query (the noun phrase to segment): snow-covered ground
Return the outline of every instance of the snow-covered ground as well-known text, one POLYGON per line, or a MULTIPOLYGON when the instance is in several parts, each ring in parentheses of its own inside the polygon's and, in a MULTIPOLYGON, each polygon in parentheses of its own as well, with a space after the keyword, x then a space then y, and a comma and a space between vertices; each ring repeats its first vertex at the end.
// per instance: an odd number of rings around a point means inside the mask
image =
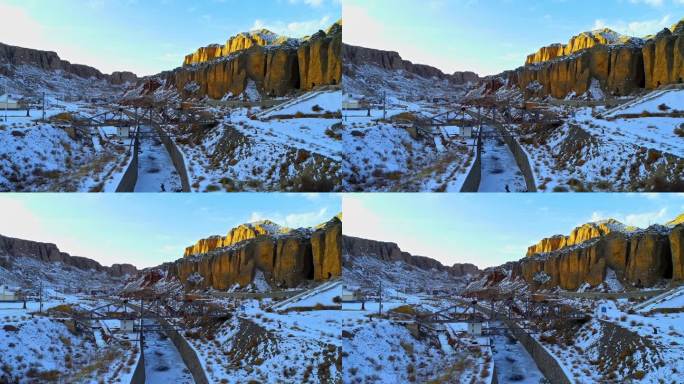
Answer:
MULTIPOLYGON (((434 331, 422 330, 428 334, 419 336, 411 332, 407 323, 378 316, 377 303, 367 303, 364 311, 356 304, 345 304, 345 312, 342 330, 343 349, 345 354, 343 383, 400 383, 421 382, 456 383, 490 383, 492 379, 493 365, 491 350, 485 339, 471 338, 461 331, 466 328, 464 324, 455 324, 451 332, 458 344, 451 344, 448 339, 446 330, 434 331)), ((439 306, 432 302, 424 302, 419 296, 414 296, 407 300, 415 310, 438 310, 439 306)), ((408 308, 405 302, 388 301, 383 304, 383 314, 408 308)))
MULTIPOLYGON (((238 303, 236 316, 218 326, 214 334, 197 338, 189 338, 190 342, 199 355, 210 382, 243 383, 254 381, 266 383, 340 382, 342 378, 341 366, 342 362, 340 335, 342 312, 338 310, 309 310, 280 313, 265 310, 266 305, 254 300, 243 300, 238 303)), ((312 302, 325 302, 327 293, 323 293, 320 297, 310 298, 312 302)))
MULTIPOLYGON (((544 376, 540 371, 534 360, 523 346, 516 339, 509 335, 504 335, 499 334, 491 336, 494 362, 497 368, 497 378, 499 384, 519 383, 524 384, 538 384, 543 382, 544 376)), ((505 325, 501 323, 494 323, 495 327, 505 328, 505 325)))
MULTIPOLYGON (((325 115, 325 111, 339 113, 340 91, 324 93, 310 99, 302 95, 300 103, 289 104, 286 113, 296 111, 293 116, 280 118, 276 117, 262 120, 251 117, 259 112, 259 107, 230 109, 218 108, 207 109, 219 122, 218 126, 201 131, 180 129, 172 126, 165 127, 175 137, 180 150, 184 153, 193 190, 198 191, 316 191, 338 190, 341 184, 339 171, 343 148, 340 136, 340 119, 334 115, 325 115), (317 114, 312 108, 317 105, 324 110, 319 117, 307 117, 311 114, 317 114), (312 109, 303 117, 298 117, 295 113, 307 109, 312 109)), ((274 116, 283 116, 283 110, 272 111, 274 116)))
POLYGON ((8 121, 0 121, 0 191, 99 191, 111 189, 110 184, 118 184, 120 173, 127 163, 126 142, 100 137, 98 130, 84 126, 84 130, 74 130, 73 119, 85 122, 87 118, 107 111, 113 100, 122 90, 103 81, 82 78, 65 74, 59 71, 45 71, 29 66, 21 66, 13 69, 13 76, 0 75, 0 87, 16 98, 26 98, 30 104, 30 114, 26 117, 26 110, 8 111, 8 121), (38 121, 42 118, 43 91, 45 95, 45 122, 38 121))
POLYGON ((194 384, 195 382, 190 372, 185 365, 180 354, 171 341, 167 336, 161 333, 152 331, 145 334, 145 348, 144 352, 145 356, 145 376, 146 382, 152 384, 157 383, 162 384, 167 383, 194 384))
POLYGON ((604 107, 586 107, 552 106, 548 109, 562 120, 559 127, 539 129, 513 125, 515 133, 520 136, 520 143, 528 151, 540 191, 644 191, 681 189, 683 183, 682 172, 684 168, 684 118, 679 114, 662 115, 684 110, 684 90, 668 90, 648 93, 608 112, 604 107))
POLYGON ((138 168, 138 177, 135 189, 135 192, 176 192, 182 189, 180 179, 169 154, 164 146, 157 137, 155 131, 149 126, 141 126, 140 131, 141 135, 138 168))
POLYGON ((481 180, 479 192, 522 192, 526 191, 526 185, 524 177, 517 164, 513 155, 508 147, 503 140, 497 136, 497 132, 493 127, 485 126, 483 129, 484 137, 483 141, 482 168, 481 180))
POLYGON ((362 191, 459 192, 474 161, 475 153, 474 139, 465 138, 447 134, 446 130, 438 129, 417 132, 413 122, 417 120, 429 121, 430 117, 455 109, 456 103, 465 93, 467 86, 454 84, 446 80, 424 78, 404 71, 388 71, 375 66, 367 65, 346 69, 343 81, 346 103, 352 104, 363 100, 362 107, 343 111, 344 130, 342 135, 345 151, 342 163, 344 191, 362 191))

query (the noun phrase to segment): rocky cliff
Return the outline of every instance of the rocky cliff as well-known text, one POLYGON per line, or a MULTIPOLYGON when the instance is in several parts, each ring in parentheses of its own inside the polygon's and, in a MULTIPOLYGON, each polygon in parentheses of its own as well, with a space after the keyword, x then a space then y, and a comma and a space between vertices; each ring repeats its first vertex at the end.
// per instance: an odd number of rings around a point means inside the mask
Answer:
POLYGON ((586 284, 595 287, 604 282, 609 268, 613 270, 620 282, 633 286, 652 286, 664 279, 684 280, 684 249, 681 244, 684 239, 684 225, 655 225, 646 229, 630 228, 612 220, 604 222, 587 224, 577 228, 568 236, 556 236, 548 238, 529 248, 527 257, 519 262, 519 267, 514 269, 532 286, 544 288, 558 287, 569 290, 575 290, 586 284))
POLYGON ((479 80, 479 76, 473 72, 457 72, 451 75, 443 73, 441 70, 427 65, 415 64, 402 58, 397 52, 373 49, 345 44, 343 44, 342 54, 343 60, 346 70, 353 70, 353 66, 371 65, 379 67, 383 69, 392 71, 401 70, 426 78, 436 77, 442 79, 447 79, 455 83, 460 84, 479 80))
POLYGON ((325 31, 320 31, 310 37, 297 40, 277 36, 268 31, 263 31, 241 34, 230 39, 224 46, 216 45, 203 48, 186 57, 183 67, 159 75, 165 80, 167 87, 174 87, 184 98, 201 97, 207 96, 214 99, 223 99, 226 95, 234 97, 241 96, 252 82, 261 95, 282 96, 297 90, 309 90, 316 86, 324 85, 339 84, 342 76, 341 50, 342 32, 342 23, 338 22, 325 31))
POLYGON ((105 79, 109 81, 113 84, 124 84, 126 81, 133 82, 137 81, 137 76, 130 72, 116 72, 111 75, 102 74, 99 70, 85 65, 73 64, 60 58, 57 53, 13 46, 0 43, 0 64, 8 64, 13 66, 28 65, 36 67, 46 71, 53 71, 60 70, 86 79, 90 78, 105 79))
POLYGON ((597 82, 604 93, 617 96, 627 95, 639 89, 654 89, 660 86, 684 82, 684 19, 669 29, 665 29, 655 36, 644 39, 624 36, 607 29, 599 31, 586 32, 572 38, 567 45, 557 44, 544 47, 527 58, 525 66, 503 74, 507 83, 516 85, 529 97, 545 97, 550 95, 556 98, 564 98, 569 94, 584 95, 591 89, 593 82, 597 82))
POLYGON ((0 256, 6 256, 11 258, 18 257, 24 257, 36 259, 48 263, 60 263, 86 271, 94 270, 100 272, 105 272, 118 277, 128 274, 133 275, 138 272, 134 266, 127 264, 116 264, 111 267, 106 267, 95 261, 84 257, 72 256, 65 252, 61 252, 55 244, 37 242, 7 237, 0 235, 0 256))
POLYGON ((564 56, 569 56, 577 52, 597 46, 602 45, 612 45, 617 44, 624 45, 643 46, 643 40, 636 38, 622 35, 609 29, 603 29, 583 33, 572 37, 567 45, 561 44, 553 44, 549 46, 543 47, 535 53, 528 56, 526 61, 526 65, 545 62, 564 56))
POLYGON ((403 252, 396 243, 386 242, 357 238, 356 237, 344 236, 342 242, 342 252, 345 257, 370 256, 386 262, 402 262, 426 270, 435 270, 448 272, 454 276, 463 276, 469 274, 476 274, 480 272, 477 266, 470 264, 456 264, 452 266, 445 266, 440 262, 431 258, 422 256, 414 256, 407 252, 403 252))
POLYGON ((265 29, 239 34, 230 38, 225 45, 221 45, 215 44, 200 48, 195 52, 186 56, 184 62, 185 66, 214 60, 221 57, 225 57, 237 52, 249 49, 254 46, 260 46, 260 47, 289 45, 295 47, 299 44, 298 40, 278 35, 265 29))
POLYGON ((244 224, 230 230, 225 237, 219 236, 214 236, 200 240, 195 244, 186 248, 184 257, 188 257, 201 254, 207 253, 219 248, 224 248, 243 241, 253 239, 260 236, 269 235, 285 234, 291 231, 289 228, 282 227, 268 220, 244 224))
POLYGON ((325 224, 314 229, 304 229, 280 231, 280 227, 271 227, 268 222, 240 226, 230 231, 225 238, 215 237, 210 241, 190 247, 186 253, 200 252, 166 265, 169 277, 178 279, 189 289, 200 289, 211 288, 223 290, 239 285, 243 287, 249 285, 259 271, 272 287, 294 287, 308 280, 324 281, 341 275, 341 239, 342 223, 339 218, 334 218, 325 224))

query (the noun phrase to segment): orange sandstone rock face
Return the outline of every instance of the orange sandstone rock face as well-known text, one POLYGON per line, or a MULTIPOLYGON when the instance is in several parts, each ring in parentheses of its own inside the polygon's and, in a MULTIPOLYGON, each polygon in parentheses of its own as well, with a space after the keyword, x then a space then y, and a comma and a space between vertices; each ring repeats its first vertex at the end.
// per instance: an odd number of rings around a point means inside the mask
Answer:
POLYGON ((644 231, 631 232, 616 229, 615 225, 587 224, 575 229, 571 235, 566 237, 558 236, 544 240, 529 249, 527 258, 520 261, 521 276, 529 283, 536 287, 545 288, 559 287, 568 290, 576 290, 586 283, 593 287, 603 284, 608 268, 612 269, 620 281, 630 285, 647 287, 652 286, 662 279, 684 280, 684 251, 681 244, 684 239, 684 224, 673 227, 654 227, 644 231))
POLYGON ((326 32, 321 31, 307 39, 299 40, 278 37, 267 30, 239 35, 230 39, 224 46, 214 45, 202 48, 185 58, 184 66, 173 71, 162 74, 168 86, 175 87, 184 98, 208 96, 213 99, 220 99, 229 94, 237 96, 244 92, 250 81, 254 82, 261 95, 282 96, 297 90, 311 90, 314 86, 340 84, 342 73, 341 51, 342 43, 342 26, 340 22, 335 24, 326 32))
POLYGON ((571 55, 574 53, 600 45, 623 44, 634 42, 638 40, 621 35, 609 29, 588 32, 584 32, 576 36, 572 37, 567 45, 559 44, 554 44, 549 46, 543 47, 537 52, 528 56, 526 61, 526 65, 545 62, 561 57, 571 55))
POLYGON ((643 48, 643 55, 645 75, 645 87, 649 89, 653 89, 663 85, 679 83, 684 83, 684 21, 677 26, 673 27, 674 33, 667 29, 658 34, 655 39, 649 40, 643 48))
POLYGON ((222 290, 238 285, 243 287, 249 285, 259 271, 272 287, 293 287, 305 281, 312 280, 322 281, 341 276, 341 242, 342 224, 339 218, 334 218, 319 229, 313 231, 305 230, 284 231, 270 222, 240 226, 230 231, 225 238, 215 237, 203 240, 186 250, 186 256, 169 266, 169 275, 178 278, 190 289, 200 289, 211 288, 222 290))
POLYGON ((670 233, 669 237, 671 253, 672 253, 673 267, 673 280, 684 281, 684 224, 680 224, 670 233))

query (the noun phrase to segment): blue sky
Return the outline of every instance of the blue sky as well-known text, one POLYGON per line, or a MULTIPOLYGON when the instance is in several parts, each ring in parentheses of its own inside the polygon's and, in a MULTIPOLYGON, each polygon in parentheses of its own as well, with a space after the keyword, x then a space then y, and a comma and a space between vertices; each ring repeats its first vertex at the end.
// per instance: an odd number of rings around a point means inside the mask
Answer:
POLYGON ((400 52, 405 59, 420 63, 433 65, 449 73, 459 70, 472 70, 484 75, 494 74, 523 65, 526 55, 535 51, 542 46, 559 42, 567 43, 570 37, 581 32, 597 28, 610 27, 624 34, 642 36, 655 33, 675 23, 684 16, 684 0, 423 0, 344 0, 345 42, 352 44, 400 52))
POLYGON ((334 194, 250 194, 165 195, 161 194, 111 195, 61 194, 4 194, 0 196, 0 208, 3 218, 0 222, 0 234, 7 236, 57 244, 62 251, 96 260, 105 265, 116 263, 130 263, 140 267, 154 266, 181 258, 185 247, 200 239, 214 235, 225 235, 229 229, 243 223, 266 219, 294 228, 311 226, 327 221, 341 211, 341 197, 334 194))
POLYGON ((229 37, 241 32, 264 27, 292 37, 301 37, 327 28, 341 17, 340 0, 159 0, 0 0, 0 14, 2 18, 0 25, 0 42, 38 49, 56 51, 62 58, 76 63, 94 66, 106 73, 118 70, 131 70, 140 75, 150 75, 182 65, 183 57, 200 47, 215 43, 225 43, 229 37))
POLYGON ((447 265, 468 262, 482 267, 495 266, 524 257, 528 246, 532 245, 543 238, 558 234, 568 234, 573 228, 584 223, 609 218, 614 218, 624 223, 643 227, 656 223, 666 223, 684 212, 684 194, 591 194, 404 194, 348 194, 343 197, 344 222, 343 231, 347 235, 397 243, 404 250, 413 254, 432 257, 447 265))

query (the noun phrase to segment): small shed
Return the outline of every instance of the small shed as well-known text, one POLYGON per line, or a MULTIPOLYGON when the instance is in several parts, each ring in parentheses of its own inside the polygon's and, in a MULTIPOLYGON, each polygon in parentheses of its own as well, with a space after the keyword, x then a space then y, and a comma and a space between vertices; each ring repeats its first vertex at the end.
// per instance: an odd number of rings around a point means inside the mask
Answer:
POLYGON ((6 285, 2 285, 1 287, 0 285, 0 302, 15 301, 19 299, 16 291, 10 287, 6 285))
POLYGON ((131 333, 135 332, 135 328, 136 320, 128 319, 123 319, 121 320, 120 321, 120 330, 125 333, 131 333))
POLYGON ((482 322, 478 321, 470 321, 472 322, 468 322, 468 333, 469 335, 478 337, 482 335, 482 322))
POLYGON ((462 126, 460 127, 460 131, 459 133, 461 137, 466 138, 472 138, 473 136, 473 127, 471 126, 462 126))
POLYGON ((356 292, 346 291, 348 290, 343 290, 342 299, 343 302, 353 302, 358 301, 359 298, 356 292))

